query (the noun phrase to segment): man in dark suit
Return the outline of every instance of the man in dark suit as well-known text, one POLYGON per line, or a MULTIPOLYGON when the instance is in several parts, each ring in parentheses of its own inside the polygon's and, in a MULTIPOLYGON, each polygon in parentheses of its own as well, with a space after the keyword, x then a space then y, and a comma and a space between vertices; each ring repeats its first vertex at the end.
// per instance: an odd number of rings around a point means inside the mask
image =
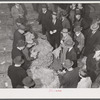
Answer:
POLYGON ((20 57, 22 56, 17 56, 14 60, 14 64, 9 66, 8 71, 8 75, 11 80, 13 88, 24 88, 25 86, 30 87, 34 86, 32 87, 34 87, 35 83, 34 82, 31 78, 32 77, 28 77, 28 75, 26 71, 21 67, 24 62, 24 60, 20 57), (25 82, 25 81, 27 77, 27 82, 25 82), (28 83, 26 84, 25 84, 23 83, 28 83), (29 83, 31 84, 27 84, 29 83), (30 80, 31 80, 31 81, 30 82, 30 80))
POLYGON ((45 35, 46 35, 46 33, 48 29, 48 24, 49 20, 53 17, 51 16, 52 14, 50 10, 49 11, 46 4, 43 4, 42 6, 42 10, 39 15, 38 20, 40 25, 41 23, 42 27, 42 34, 45 35))
POLYGON ((10 66, 9 65, 8 71, 8 75, 11 80, 13 88, 17 88, 17 86, 24 87, 24 84, 22 82, 23 79, 28 76, 25 70, 21 67, 24 62, 24 60, 22 60, 21 56, 17 56, 14 60, 14 64, 10 66))
POLYGON ((25 61, 22 67, 26 70, 30 67, 31 61, 35 59, 31 57, 30 56, 29 51, 26 47, 26 43, 22 40, 19 40, 16 46, 16 48, 13 48, 11 53, 12 59, 12 63, 13 61, 17 56, 21 56, 24 60, 25 61))
POLYGON ((79 81, 79 68, 78 67, 73 69, 72 67, 73 63, 73 62, 67 59, 65 62, 64 66, 67 70, 63 75, 62 72, 59 76, 59 80, 60 80, 61 87, 66 88, 76 88, 79 81))
POLYGON ((25 36, 24 35, 26 28, 24 22, 24 21, 19 18, 19 19, 16 20, 17 29, 16 30, 14 33, 13 39, 13 43, 12 48, 16 48, 16 44, 17 44, 19 40, 21 40, 25 41, 25 36))
POLYGON ((91 54, 87 57, 86 64, 87 68, 86 66, 87 69, 87 73, 88 72, 92 80, 92 82, 94 82, 96 78, 100 73, 100 44, 98 45, 96 45, 94 52, 95 50, 95 52, 91 54))
POLYGON ((89 33, 88 33, 85 47, 83 55, 85 56, 89 56, 87 55, 92 54, 94 49, 96 45, 100 43, 100 32, 99 25, 97 21, 98 20, 93 20, 93 22, 90 28, 89 33))
POLYGON ((52 45, 54 49, 58 47, 59 47, 60 43, 60 40, 61 32, 63 28, 61 20, 57 19, 57 14, 58 13, 54 12, 52 14, 52 20, 50 20, 49 26, 47 27, 49 27, 48 31, 49 35, 49 41, 51 45, 52 45))

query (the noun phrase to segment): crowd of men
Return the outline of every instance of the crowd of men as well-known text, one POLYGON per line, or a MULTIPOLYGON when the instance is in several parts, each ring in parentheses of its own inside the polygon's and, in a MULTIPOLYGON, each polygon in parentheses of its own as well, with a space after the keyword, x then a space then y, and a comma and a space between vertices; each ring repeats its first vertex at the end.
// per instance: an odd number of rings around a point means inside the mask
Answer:
MULTIPOLYGON (((42 5, 41 12, 39 13, 38 20, 37 18, 38 23, 42 25, 42 34, 47 37, 47 39, 53 48, 54 57, 57 59, 60 59, 62 67, 57 71, 59 77, 60 83, 60 87, 65 88, 99 88, 100 84, 99 75, 100 77, 100 30, 99 26, 100 20, 98 16, 93 19, 91 23, 88 23, 87 19, 84 16, 85 8, 80 3, 78 4, 72 4, 69 6, 69 10, 63 10, 58 13, 57 11, 53 11, 49 10, 47 5, 45 4, 42 5)), ((32 28, 30 24, 28 22, 25 15, 23 10, 20 4, 16 4, 12 7, 11 11, 11 15, 12 15, 15 28, 13 39, 12 54, 11 52, 12 58, 12 65, 9 67, 8 72, 8 76, 10 77, 12 84, 13 88, 34 88, 36 85, 32 77, 29 77, 27 71, 28 70, 30 66, 32 61, 37 58, 30 57, 30 50, 34 45, 38 44, 38 42, 34 33, 32 33, 32 28), (30 36, 29 38, 27 37, 30 36)))

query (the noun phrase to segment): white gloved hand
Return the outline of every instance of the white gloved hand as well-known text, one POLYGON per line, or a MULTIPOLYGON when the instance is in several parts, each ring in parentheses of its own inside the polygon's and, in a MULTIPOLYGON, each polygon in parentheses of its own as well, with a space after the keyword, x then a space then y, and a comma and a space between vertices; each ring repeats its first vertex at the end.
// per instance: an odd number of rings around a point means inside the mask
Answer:
POLYGON ((58 30, 53 30, 53 33, 56 33, 57 31, 58 30))
POLYGON ((51 32, 50 30, 50 34, 53 34, 52 30, 51 32))

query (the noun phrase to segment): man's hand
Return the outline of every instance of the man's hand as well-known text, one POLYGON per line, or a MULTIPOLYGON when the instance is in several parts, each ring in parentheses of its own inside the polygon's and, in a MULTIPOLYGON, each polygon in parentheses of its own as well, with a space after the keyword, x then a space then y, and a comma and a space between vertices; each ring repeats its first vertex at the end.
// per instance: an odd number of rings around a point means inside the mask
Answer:
POLYGON ((56 33, 57 31, 58 30, 53 30, 53 33, 56 33))
POLYGON ((52 30, 51 32, 50 30, 50 34, 53 34, 52 30))

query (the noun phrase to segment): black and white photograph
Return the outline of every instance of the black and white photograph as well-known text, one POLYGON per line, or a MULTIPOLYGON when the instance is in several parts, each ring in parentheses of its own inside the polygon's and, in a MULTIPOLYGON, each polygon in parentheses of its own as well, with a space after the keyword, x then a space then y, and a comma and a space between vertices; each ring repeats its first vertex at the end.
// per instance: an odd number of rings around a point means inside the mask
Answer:
POLYGON ((78 2, 66 3, 48 3, 44 2, 40 3, 23 3, 17 2, 13 3, 10 2, 6 3, 0 3, 0 88, 3 89, 42 89, 40 88, 47 89, 59 89, 58 92, 61 89, 83 88, 87 89, 88 88, 100 88, 100 3, 82 3, 78 2))

